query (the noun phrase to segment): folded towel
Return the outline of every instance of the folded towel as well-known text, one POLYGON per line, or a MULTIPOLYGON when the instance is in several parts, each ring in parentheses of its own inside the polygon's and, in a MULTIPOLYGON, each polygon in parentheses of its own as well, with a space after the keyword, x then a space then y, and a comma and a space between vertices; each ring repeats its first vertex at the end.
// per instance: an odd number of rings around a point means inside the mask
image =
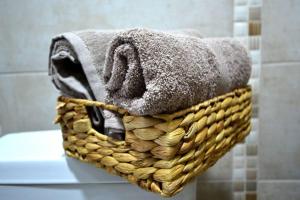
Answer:
MULTIPOLYGON (((251 72, 250 60, 246 50, 239 42, 228 38, 204 38, 196 31, 190 30, 171 32, 165 32, 142 29, 133 29, 118 31, 102 31, 92 30, 68 33, 63 34, 54 38, 51 46, 49 60, 49 72, 56 87, 61 90, 62 94, 79 98, 85 98, 114 104, 129 110, 132 114, 143 115, 173 112, 185 108, 240 87, 246 86, 251 72)), ((91 115, 98 114, 94 123, 102 124, 103 132, 107 134, 125 131, 120 118, 113 113, 93 108, 91 115)))
MULTIPOLYGON (((113 37, 123 31, 111 31, 87 30, 74 32, 66 33, 56 36, 53 40, 50 48, 49 63, 49 73, 56 88, 59 89, 62 95, 77 98, 92 99, 90 100, 104 101, 105 94, 104 85, 102 78, 102 74, 104 66, 106 52, 113 37)), ((91 119, 93 127, 104 134, 112 136, 117 139, 122 139, 124 131, 124 128, 120 118, 116 114, 109 111, 94 107, 86 109, 91 119)), ((188 35, 197 37, 201 37, 198 31, 190 29, 172 31, 172 33, 179 35, 188 35)))
MULTIPOLYGON (((101 76, 105 55, 105 47, 109 43, 110 39, 115 33, 107 31, 99 33, 96 31, 83 31, 85 32, 66 33, 58 36, 53 39, 50 49, 49 62, 49 73, 55 86, 59 89, 62 95, 71 97, 103 101, 105 96, 103 81, 101 80, 101 76), (94 34, 101 34, 101 41, 98 36, 96 42, 95 40, 94 34), (91 45, 88 44, 94 44, 97 48, 91 50, 91 45), (97 61, 97 68, 93 65, 97 61), (88 45, 90 49, 86 49, 88 45), (101 51, 97 51, 100 47, 101 51), (95 53, 98 56, 95 58, 95 53)), ((118 115, 109 111, 101 109, 97 107, 93 107, 86 109, 91 119, 93 127, 100 132, 113 137, 116 139, 124 139, 124 128, 121 120, 118 115)))
POLYGON ((250 76, 251 70, 250 60, 246 50, 240 43, 232 39, 221 38, 217 39, 203 38, 182 34, 175 34, 157 31, 142 29, 135 29, 119 33, 115 36, 110 44, 106 58, 104 70, 104 80, 107 93, 106 101, 127 109, 131 113, 139 115, 149 115, 172 112, 189 107, 198 103, 240 87, 246 86, 250 76))

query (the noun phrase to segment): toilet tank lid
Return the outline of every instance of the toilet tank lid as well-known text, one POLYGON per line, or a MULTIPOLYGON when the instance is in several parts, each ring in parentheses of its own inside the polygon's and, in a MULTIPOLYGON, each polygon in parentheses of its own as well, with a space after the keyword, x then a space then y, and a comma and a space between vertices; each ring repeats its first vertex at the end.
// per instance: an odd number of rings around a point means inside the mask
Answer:
POLYGON ((125 183, 124 180, 116 176, 109 175, 103 170, 96 168, 85 163, 82 163, 74 159, 66 157, 62 145, 62 135, 60 130, 50 130, 48 131, 22 132, 18 133, 10 133, 0 137, 0 184, 66 184, 73 183, 71 184, 94 183, 125 183))

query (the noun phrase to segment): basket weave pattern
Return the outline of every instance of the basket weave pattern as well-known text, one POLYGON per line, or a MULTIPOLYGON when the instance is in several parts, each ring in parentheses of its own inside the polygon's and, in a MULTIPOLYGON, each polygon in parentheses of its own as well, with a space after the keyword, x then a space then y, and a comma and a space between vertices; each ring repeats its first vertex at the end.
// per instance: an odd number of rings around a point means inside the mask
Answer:
POLYGON ((209 100, 184 110, 179 111, 172 114, 161 114, 153 116, 135 116, 131 115, 125 110, 113 105, 108 105, 101 102, 63 97, 58 98, 56 123, 60 123, 62 129, 64 142, 63 145, 67 155, 78 159, 82 161, 94 164, 97 167, 106 169, 110 173, 126 178, 129 182, 134 183, 147 190, 158 193, 163 196, 169 197, 174 195, 182 190, 183 186, 193 178, 203 172, 211 166, 237 143, 242 142, 249 133, 251 128, 251 87, 238 89, 226 94, 209 100), (121 141, 115 140, 94 130, 88 117, 86 109, 87 106, 97 106, 117 112, 122 116, 123 121, 126 131, 125 141, 121 141))

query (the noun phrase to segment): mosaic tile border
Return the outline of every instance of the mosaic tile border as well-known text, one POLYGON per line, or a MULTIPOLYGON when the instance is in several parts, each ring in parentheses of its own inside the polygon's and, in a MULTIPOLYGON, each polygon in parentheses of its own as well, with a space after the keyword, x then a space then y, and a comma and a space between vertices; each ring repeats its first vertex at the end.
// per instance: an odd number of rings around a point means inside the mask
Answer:
POLYGON ((248 47, 252 60, 252 73, 250 83, 253 89, 253 117, 252 121, 253 127, 250 134, 244 143, 236 146, 233 151, 233 168, 232 166, 233 196, 234 200, 257 200, 257 179, 258 135, 258 125, 259 121, 258 117, 259 85, 259 79, 261 67, 261 12, 262 0, 234 0, 234 12, 233 35, 244 43, 248 47))

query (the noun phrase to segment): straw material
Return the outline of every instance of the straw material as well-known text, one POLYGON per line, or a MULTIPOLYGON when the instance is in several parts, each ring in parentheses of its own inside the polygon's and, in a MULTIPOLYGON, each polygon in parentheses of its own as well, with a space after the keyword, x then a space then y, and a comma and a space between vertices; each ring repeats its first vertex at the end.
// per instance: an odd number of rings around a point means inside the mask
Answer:
POLYGON ((67 98, 62 96, 58 98, 56 123, 60 123, 64 140, 63 145, 67 155, 78 159, 82 161, 94 164, 97 167, 106 169, 110 173, 118 175, 125 178, 130 182, 136 184, 142 188, 159 194, 166 197, 170 197, 180 192, 185 184, 198 175, 202 173, 211 166, 237 143, 242 142, 249 133, 251 128, 250 122, 252 109, 251 108, 251 87, 238 89, 226 94, 209 100, 184 110, 179 111, 172 114, 161 114, 153 116, 135 116, 131 115, 125 110, 116 106, 89 100, 67 98), (125 141, 121 141, 115 140, 94 130, 88 117, 86 109, 87 106, 98 106, 108 110, 117 112, 123 117, 123 121, 126 131, 125 141))

